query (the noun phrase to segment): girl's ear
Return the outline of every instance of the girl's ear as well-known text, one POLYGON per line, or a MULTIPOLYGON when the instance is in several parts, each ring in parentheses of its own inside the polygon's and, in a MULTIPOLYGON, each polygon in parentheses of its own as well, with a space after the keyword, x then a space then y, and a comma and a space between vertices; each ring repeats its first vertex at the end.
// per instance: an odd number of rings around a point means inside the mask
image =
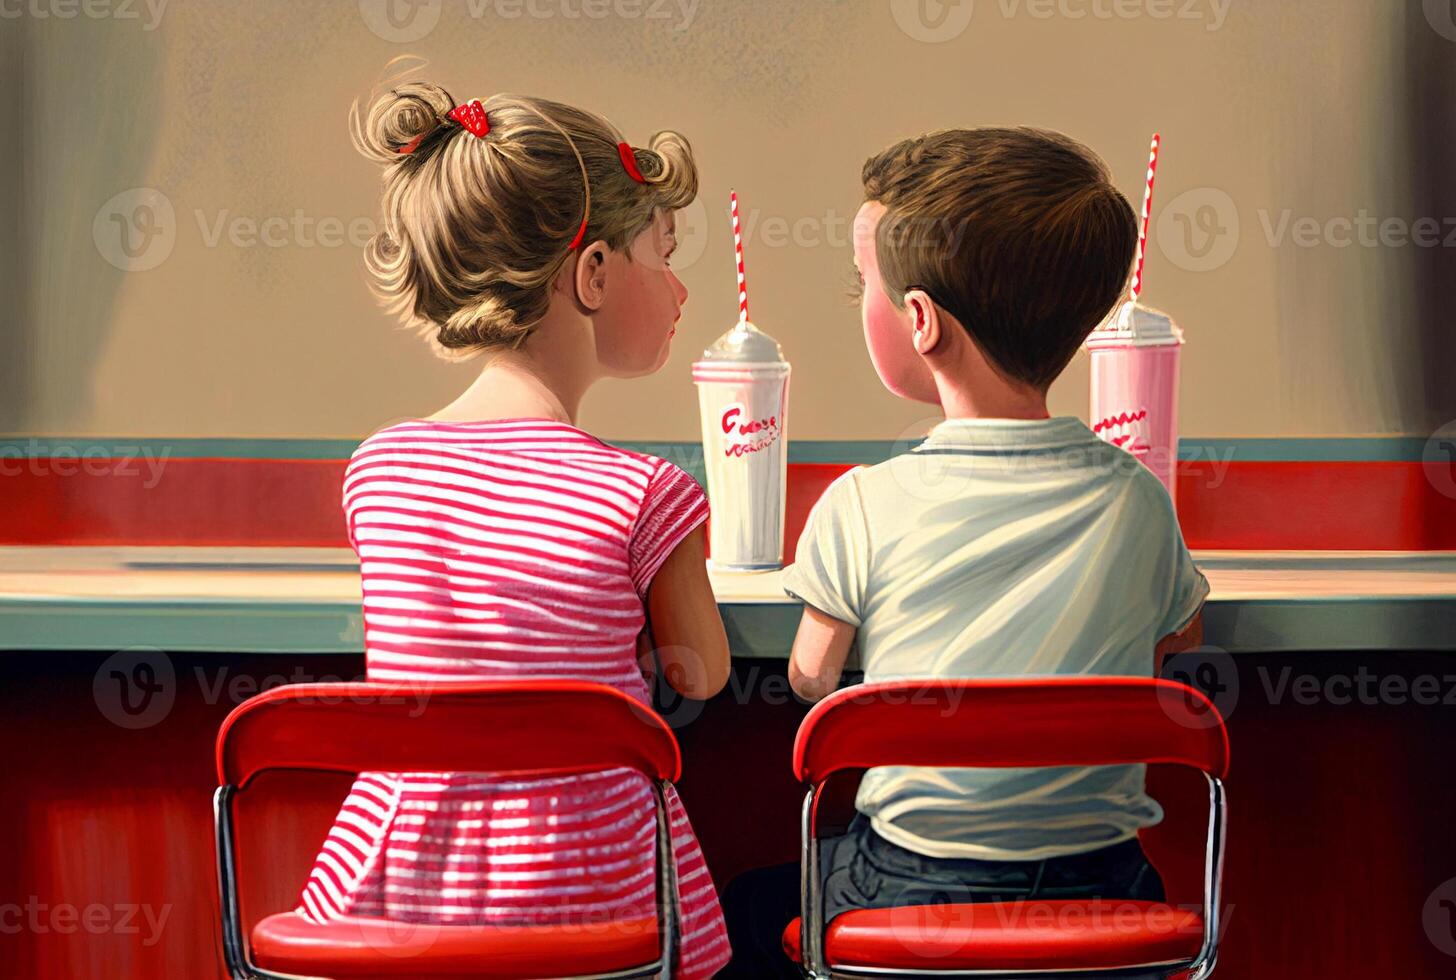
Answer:
POLYGON ((909 317, 912 331, 912 342, 917 353, 925 357, 935 352, 941 341, 941 326, 936 305, 923 290, 911 289, 904 296, 904 306, 909 317))
POLYGON ((607 289, 607 277, 606 264, 609 247, 604 241, 598 240, 585 245, 579 252, 573 274, 573 282, 576 296, 579 302, 589 311, 599 310, 605 301, 607 289))

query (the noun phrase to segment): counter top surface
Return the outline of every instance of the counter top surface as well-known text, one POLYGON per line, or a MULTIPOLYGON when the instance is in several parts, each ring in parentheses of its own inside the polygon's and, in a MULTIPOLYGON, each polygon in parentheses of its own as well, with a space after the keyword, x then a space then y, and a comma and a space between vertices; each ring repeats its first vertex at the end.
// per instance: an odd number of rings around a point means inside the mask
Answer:
MULTIPOLYGON (((248 652, 357 652, 363 648, 358 567, 349 549, 273 548, 176 548, 0 547, 0 650, 113 649, 129 646, 248 652)), ((1212 587, 1204 628, 1208 644, 1227 650, 1360 649, 1456 649, 1456 552, 1194 552, 1212 587)), ((780 571, 740 574, 712 571, 711 577, 736 655, 786 657, 801 604, 782 593, 780 571)))

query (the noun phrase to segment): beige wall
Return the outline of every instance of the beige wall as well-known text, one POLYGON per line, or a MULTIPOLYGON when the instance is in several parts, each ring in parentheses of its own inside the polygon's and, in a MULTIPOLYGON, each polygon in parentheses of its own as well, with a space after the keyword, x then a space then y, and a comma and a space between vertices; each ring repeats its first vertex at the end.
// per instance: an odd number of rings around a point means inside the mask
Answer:
MULTIPOLYGON (((21 141, 4 154, 1 206, 23 211, 0 245, 7 260, 6 366, 0 431, 71 435, 357 436, 388 420, 431 412, 467 383, 471 368, 440 363, 375 309, 364 287, 358 247, 320 245, 317 222, 373 219, 378 173, 349 149, 344 113, 395 54, 424 54, 429 74, 463 98, 511 89, 584 104, 611 117, 637 142, 663 126, 687 132, 701 156, 704 207, 690 214, 683 277, 692 293, 670 363, 653 379, 604 384, 587 398, 582 424, 614 439, 696 439, 698 424, 688 365, 700 348, 730 324, 736 306, 725 198, 737 187, 750 225, 747 259, 754 319, 782 342, 795 368, 790 432, 807 439, 893 439, 927 415, 878 387, 847 300, 847 223, 858 203, 858 168, 867 155, 898 137, 937 127, 1025 123, 1065 130, 1103 153, 1130 198, 1140 197, 1147 136, 1157 128, 1165 138, 1145 299, 1172 312, 1188 332, 1181 426, 1191 436, 1425 433, 1456 415, 1450 386, 1452 249, 1295 243, 1298 218, 1453 216, 1449 92, 1456 45, 1423 17, 1421 4, 1228 0, 1055 0, 1044 19, 1045 0, 977 0, 969 26, 954 39, 931 44, 896 22, 918 6, 905 0, 669 0, 602 0, 607 18, 578 17, 584 0, 539 0, 510 20, 511 0, 444 1, 433 31, 407 44, 383 39, 369 25, 384 0, 321 2, 170 0, 152 31, 153 9, 137 0, 138 17, 0 20, 5 79, 21 64, 21 141), (119 225, 142 201, 112 196, 138 186, 161 191, 174 214, 153 211, 160 234, 139 257, 153 269, 119 271, 119 225), (298 216, 310 227, 279 229, 281 245, 247 244, 247 222, 298 216), (1198 223, 1228 229, 1207 255, 1198 223), (1289 212, 1283 243, 1269 242, 1289 212)), ((1080 358, 1053 390, 1053 411, 1085 415, 1087 365, 1080 358)))

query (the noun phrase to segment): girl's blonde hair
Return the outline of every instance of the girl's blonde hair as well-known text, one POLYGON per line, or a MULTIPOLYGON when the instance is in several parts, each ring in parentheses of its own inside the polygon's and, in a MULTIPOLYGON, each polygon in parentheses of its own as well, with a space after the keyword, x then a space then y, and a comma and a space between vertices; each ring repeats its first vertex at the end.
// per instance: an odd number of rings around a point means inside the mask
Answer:
POLYGON ((521 346, 548 309, 551 286, 586 215, 585 243, 600 239, 622 251, 662 209, 675 210, 690 204, 697 194, 698 173, 688 141, 676 132, 661 132, 651 138, 648 148, 631 148, 644 183, 638 183, 627 171, 617 148, 623 137, 607 120, 593 113, 543 99, 499 93, 483 101, 490 131, 481 139, 446 117, 458 103, 443 87, 420 81, 400 81, 363 111, 356 101, 349 116, 354 145, 367 158, 383 165, 382 227, 366 247, 365 262, 375 290, 386 307, 429 338, 438 354, 451 359, 521 346))

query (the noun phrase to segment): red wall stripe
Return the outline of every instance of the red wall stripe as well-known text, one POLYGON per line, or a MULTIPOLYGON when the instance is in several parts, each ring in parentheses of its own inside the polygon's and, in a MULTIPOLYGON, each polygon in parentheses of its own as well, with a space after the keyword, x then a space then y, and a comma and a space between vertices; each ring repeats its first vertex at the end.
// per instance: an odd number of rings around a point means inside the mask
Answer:
MULTIPOLYGON (((101 460, 90 460, 85 472, 64 473, 25 470, 0 480, 0 545, 347 546, 339 507, 343 460, 172 459, 155 476, 139 466, 108 466, 101 460)), ((1180 463, 1178 491, 1179 514, 1189 546, 1196 549, 1401 550, 1456 550, 1456 496, 1443 493, 1418 462, 1232 462, 1220 471, 1206 460, 1180 463)), ((839 464, 790 464, 785 557, 790 561, 811 506, 831 481, 851 466, 839 464)))

